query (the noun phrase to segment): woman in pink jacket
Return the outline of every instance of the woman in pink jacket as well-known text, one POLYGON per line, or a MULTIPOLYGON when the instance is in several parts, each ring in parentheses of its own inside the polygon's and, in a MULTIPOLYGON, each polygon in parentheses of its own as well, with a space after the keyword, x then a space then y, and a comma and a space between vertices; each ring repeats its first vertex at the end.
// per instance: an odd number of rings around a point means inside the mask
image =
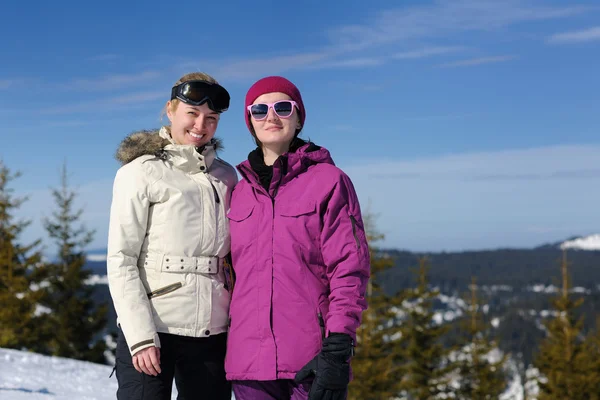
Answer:
POLYGON ((335 166, 327 150, 297 137, 305 122, 306 113, 300 92, 294 84, 282 77, 271 76, 261 79, 250 88, 246 96, 244 113, 247 125, 258 146, 237 168, 243 178, 233 191, 229 214, 232 245, 232 259, 236 277, 230 310, 230 328, 225 367, 237 400, 304 400, 345 399, 350 378, 350 361, 362 312, 367 307, 364 296, 370 268, 368 248, 358 200, 351 181, 345 173, 335 166))

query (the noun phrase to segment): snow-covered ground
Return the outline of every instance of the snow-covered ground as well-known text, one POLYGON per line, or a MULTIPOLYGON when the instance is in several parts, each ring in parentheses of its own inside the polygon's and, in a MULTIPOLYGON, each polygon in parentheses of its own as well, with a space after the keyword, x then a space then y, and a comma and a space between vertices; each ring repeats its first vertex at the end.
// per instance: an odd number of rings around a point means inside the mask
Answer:
POLYGON ((3 400, 64 399, 96 400, 116 399, 117 382, 115 376, 109 378, 112 368, 108 366, 81 361, 55 357, 50 357, 28 352, 8 349, 0 349, 0 396, 3 400))
MULTIPOLYGON (((116 399, 117 382, 115 376, 109 377, 113 367, 70 359, 45 356, 29 352, 0 348, 0 399, 5 400, 110 400, 116 399)), ((176 399, 176 392, 174 388, 172 399, 176 399)))
POLYGON ((108 280, 107 275, 92 275, 84 282, 88 285, 108 285, 108 280))
MULTIPOLYGON (((115 376, 109 377, 113 367, 65 358, 45 356, 29 352, 0 348, 0 400, 108 400, 116 399, 117 382, 115 376)), ((516 372, 516 368, 513 363, 509 361, 509 372, 513 376, 506 391, 501 395, 500 400, 523 400, 523 383, 516 372)), ((529 388, 530 398, 535 399, 537 387, 529 388)), ((531 373, 536 371, 528 371, 528 380, 532 379, 531 373)), ((493 352, 495 358, 501 357, 498 352, 493 352)), ((172 398, 176 400, 176 392, 174 388, 172 398)))
POLYGON ((91 252, 93 253, 88 253, 86 256, 88 261, 99 262, 106 261, 107 259, 106 252, 100 253, 95 253, 91 252))

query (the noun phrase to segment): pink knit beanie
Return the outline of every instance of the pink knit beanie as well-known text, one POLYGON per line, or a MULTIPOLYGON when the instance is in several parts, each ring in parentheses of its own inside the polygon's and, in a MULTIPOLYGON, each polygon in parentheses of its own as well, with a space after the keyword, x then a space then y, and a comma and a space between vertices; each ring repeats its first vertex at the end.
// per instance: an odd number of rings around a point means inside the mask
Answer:
POLYGON ((287 94, 291 99, 297 103, 299 110, 299 120, 302 127, 304 124, 306 113, 300 92, 294 84, 285 78, 278 76, 270 76, 261 79, 254 83, 247 93, 245 99, 244 113, 247 126, 252 131, 251 124, 247 107, 253 103, 258 97, 266 93, 279 92, 287 94))

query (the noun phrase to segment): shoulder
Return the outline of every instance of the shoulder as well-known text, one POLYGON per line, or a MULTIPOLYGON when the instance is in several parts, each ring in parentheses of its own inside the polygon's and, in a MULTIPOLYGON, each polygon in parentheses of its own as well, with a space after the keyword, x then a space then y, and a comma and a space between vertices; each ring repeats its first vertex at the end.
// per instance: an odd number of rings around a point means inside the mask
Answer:
POLYGON ((224 182, 231 188, 237 184, 238 180, 237 174, 235 168, 230 164, 220 158, 214 158, 211 174, 224 182))
POLYGON ((314 166, 314 181, 318 182, 319 186, 318 190, 323 199, 329 199, 326 201, 342 204, 350 204, 352 209, 359 203, 355 187, 351 179, 343 170, 336 166, 331 164, 318 164, 314 166))
POLYGON ((152 155, 143 155, 136 158, 130 162, 120 167, 116 173, 115 184, 130 185, 139 186, 145 184, 151 184, 162 178, 163 161, 152 155))
POLYGON ((311 166, 308 168, 307 173, 312 174, 314 178, 327 183, 334 185, 340 183, 347 183, 351 184, 351 180, 349 176, 341 169, 333 164, 324 163, 320 163, 311 166))
POLYGON ((233 175, 237 175, 234 167, 230 164, 224 160, 218 157, 214 159, 214 162, 215 166, 223 170, 229 174, 233 175))

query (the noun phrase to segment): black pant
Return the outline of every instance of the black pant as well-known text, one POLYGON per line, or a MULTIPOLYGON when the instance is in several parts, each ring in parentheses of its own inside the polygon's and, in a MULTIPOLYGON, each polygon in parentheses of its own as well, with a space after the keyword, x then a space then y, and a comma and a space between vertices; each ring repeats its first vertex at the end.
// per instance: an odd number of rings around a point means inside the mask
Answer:
POLYGON ((161 372, 157 377, 137 372, 133 366, 130 353, 122 331, 119 331, 116 353, 116 374, 118 382, 117 400, 171 400, 172 381, 175 379, 178 395, 177 400, 231 400, 231 386, 225 377, 224 363, 227 333, 202 338, 194 338, 176 335, 159 333, 161 345, 160 354, 160 364, 161 372))

